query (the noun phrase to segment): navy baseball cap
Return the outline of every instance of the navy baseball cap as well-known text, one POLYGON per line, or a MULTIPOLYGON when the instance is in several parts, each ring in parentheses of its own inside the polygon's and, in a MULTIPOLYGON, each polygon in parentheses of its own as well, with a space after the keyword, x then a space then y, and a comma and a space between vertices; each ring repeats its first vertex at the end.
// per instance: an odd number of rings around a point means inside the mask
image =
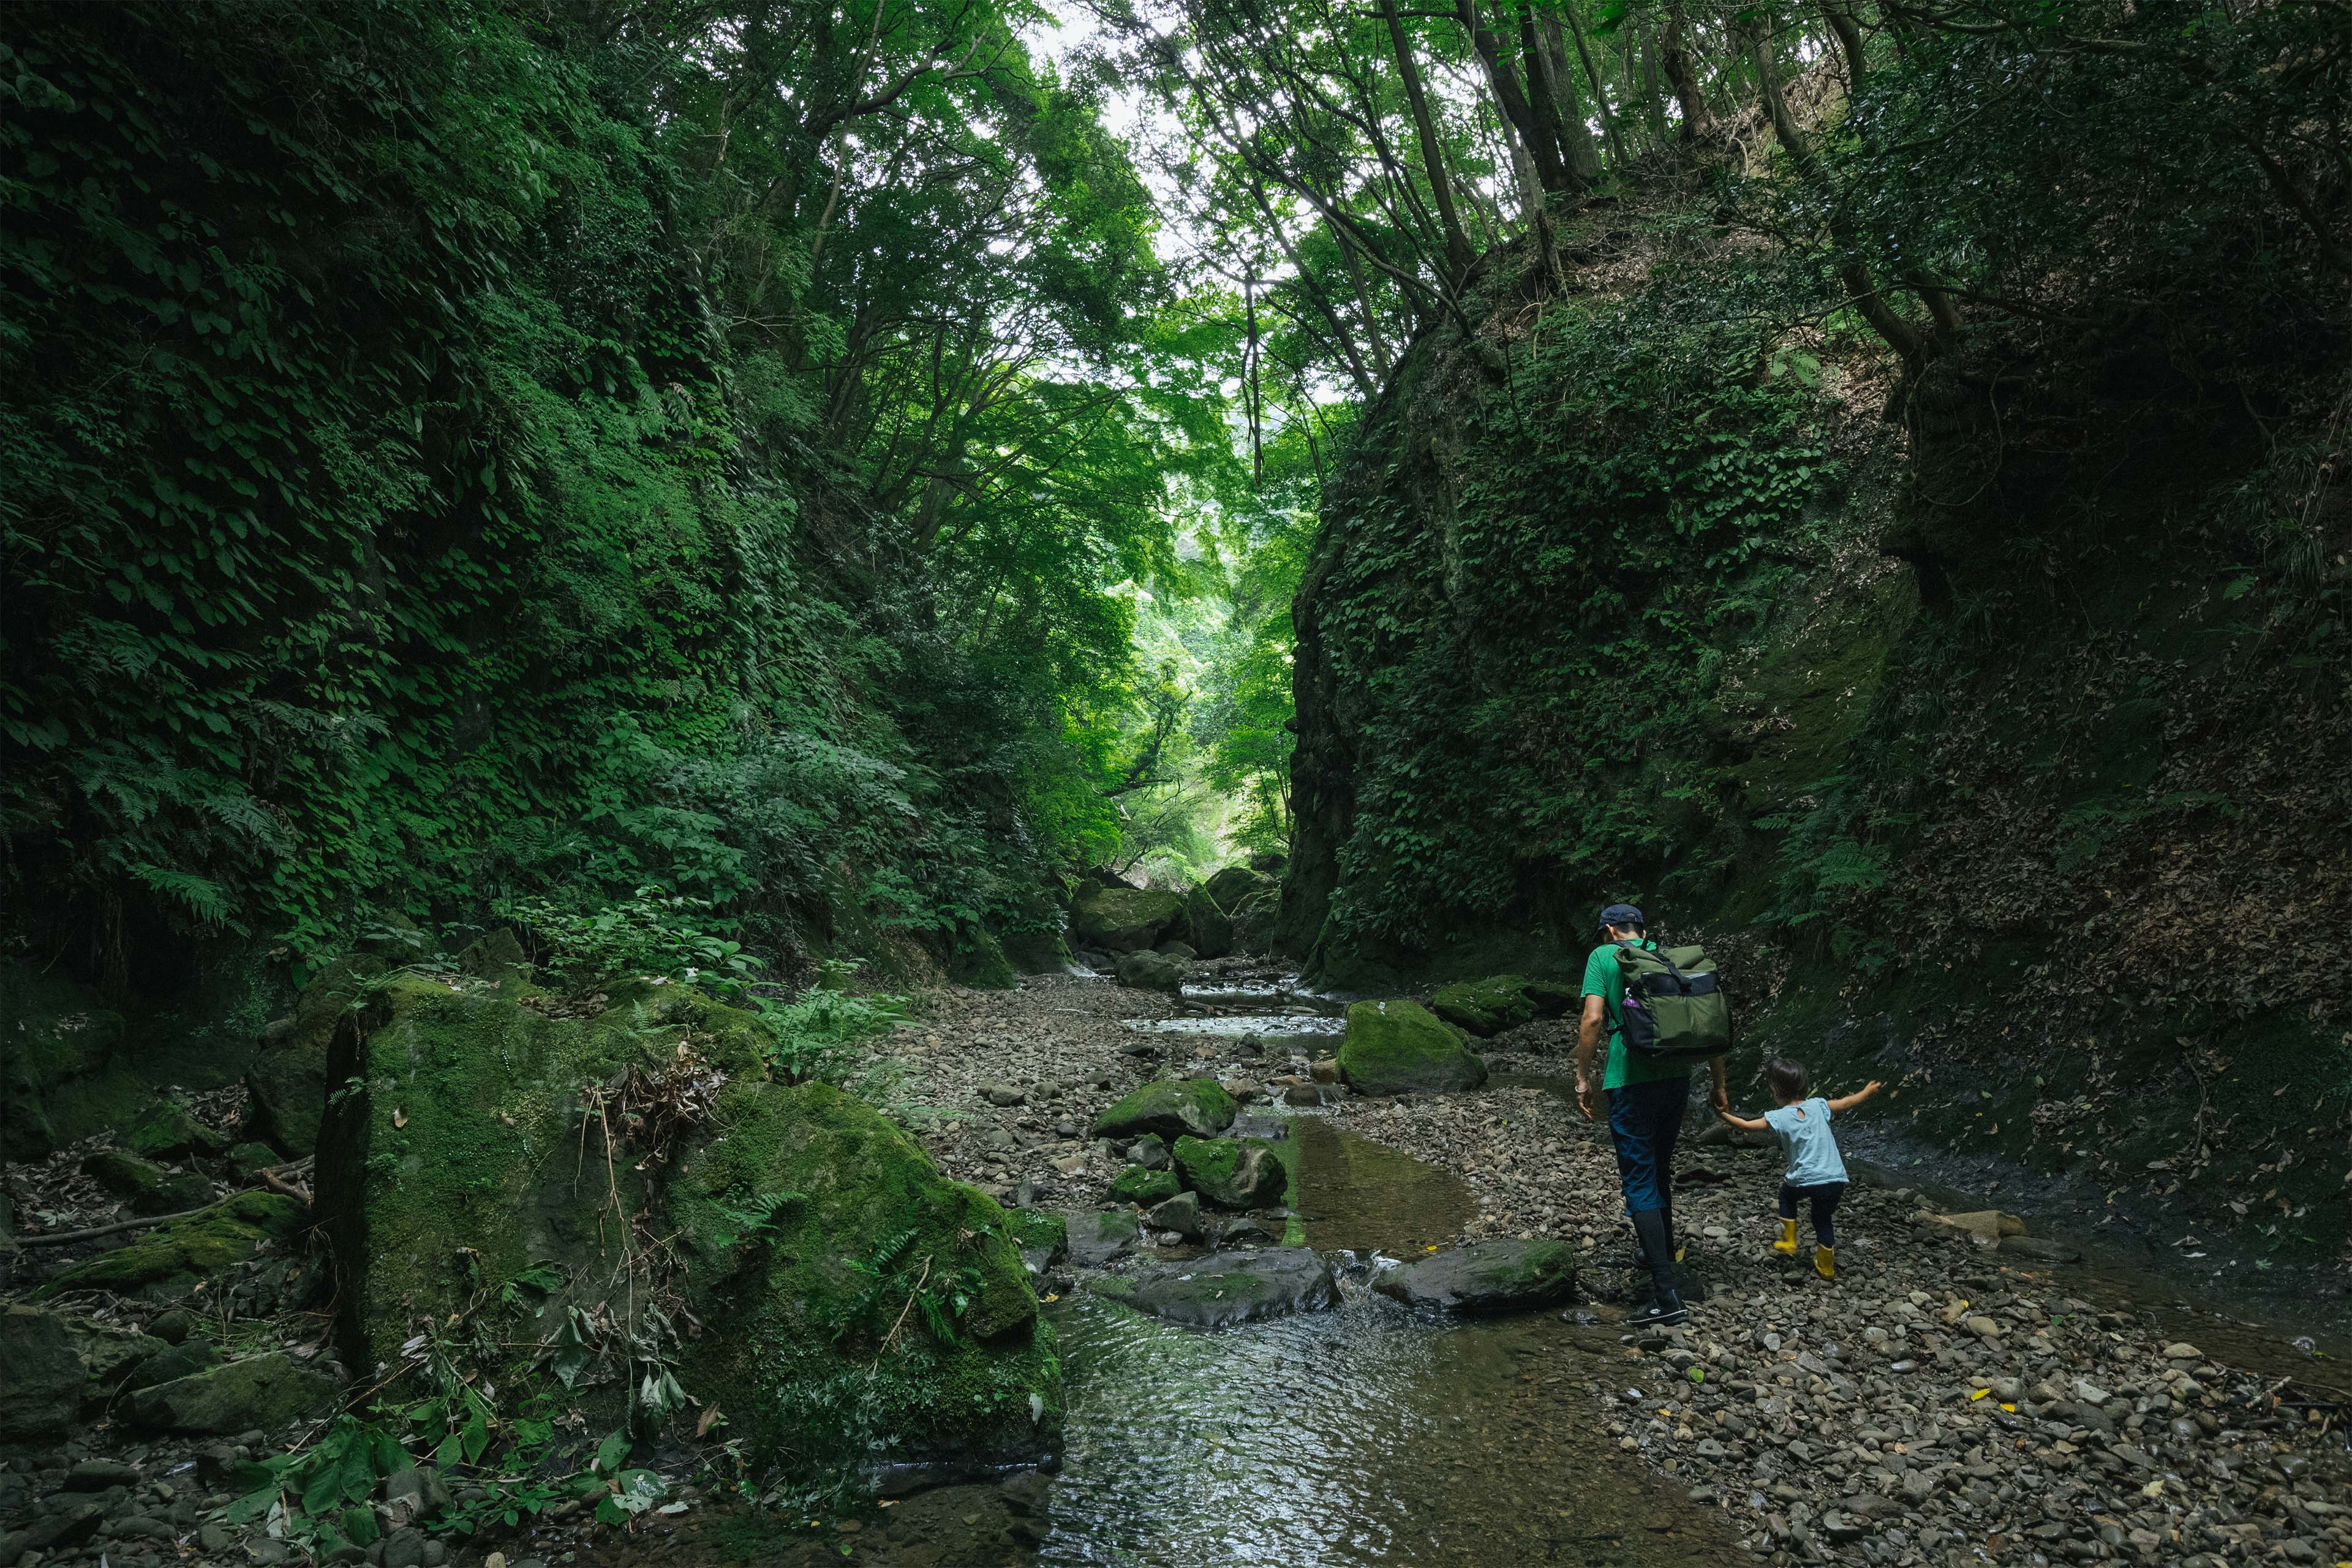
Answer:
POLYGON ((1600 927, 1633 927, 1645 929, 1646 923, 1641 910, 1630 904, 1616 903, 1606 907, 1600 913, 1598 922, 1600 927))

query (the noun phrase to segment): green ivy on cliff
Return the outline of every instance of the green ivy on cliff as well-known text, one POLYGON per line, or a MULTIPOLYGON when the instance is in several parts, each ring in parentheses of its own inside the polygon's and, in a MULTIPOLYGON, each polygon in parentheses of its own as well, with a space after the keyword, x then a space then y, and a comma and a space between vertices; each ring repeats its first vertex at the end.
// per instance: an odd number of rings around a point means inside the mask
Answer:
MULTIPOLYGON (((1077 727, 1123 700, 1129 620, 1106 586, 1172 560, 1159 468, 1219 421, 1190 359, 1215 332, 1132 326, 1123 312, 1150 295, 1149 206, 1084 96, 1034 79, 1016 54, 953 90, 987 105, 997 130, 958 125, 946 183, 824 202, 825 143, 746 135, 737 165, 710 166, 700 119, 721 121, 787 61, 726 55, 693 16, 637 18, 618 35, 469 0, 21 8, 0 37, 0 530, 9 609, 0 630, 0 798, 15 936, 119 979, 160 932, 236 931, 302 955, 334 949, 379 908, 466 921, 512 897, 543 893, 584 909, 652 881, 705 899, 767 942, 808 951, 910 933, 951 954, 984 926, 1038 925, 1041 870, 1110 831, 1077 727), (859 222, 903 240, 889 310, 940 300, 942 234, 985 254, 999 235, 935 204, 988 208, 992 179, 1022 191, 1024 259, 972 278, 975 320, 1033 336, 958 345, 982 402, 950 403, 936 353, 876 338, 815 258, 859 222), (1003 462, 1003 483, 892 489, 912 449, 889 432, 946 422, 1003 462), (1097 359, 1126 341, 1131 364, 1092 380, 1041 377, 1038 349, 1097 359), (754 176, 804 198, 759 227, 732 208, 754 176), (877 369, 843 357, 881 342, 877 369)), ((927 82, 904 106, 938 121, 961 111, 948 86, 927 82)))
POLYGON ((1439 394, 1407 380, 1382 417, 1405 430, 1370 438, 1341 489, 1345 522, 1332 574, 1317 587, 1325 655, 1339 684, 1361 687, 1370 705, 1349 743, 1357 759, 1353 835, 1342 847, 1328 932, 1337 942, 1417 943, 1522 899, 1531 880, 1574 874, 1621 882, 1709 840, 1718 783, 1706 758, 1725 649, 1759 622, 1786 568, 1769 554, 1795 542, 1832 468, 1818 442, 1809 376, 1786 374, 1753 330, 1689 320, 1662 292, 1628 300, 1555 304, 1510 349, 1507 384, 1435 409, 1439 394))

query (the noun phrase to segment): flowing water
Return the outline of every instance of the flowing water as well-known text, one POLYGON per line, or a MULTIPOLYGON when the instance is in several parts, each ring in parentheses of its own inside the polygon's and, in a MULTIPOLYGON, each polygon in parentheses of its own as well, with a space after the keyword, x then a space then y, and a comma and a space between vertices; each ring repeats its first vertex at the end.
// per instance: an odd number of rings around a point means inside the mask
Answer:
POLYGON ((1597 1429, 1591 1380, 1609 1373, 1616 1342, 1545 1313, 1496 1321, 1444 1323, 1417 1317, 1367 1289, 1371 1248, 1408 1254, 1454 1236, 1474 1205, 1452 1176, 1309 1117, 1301 1117, 1298 1202, 1310 1247, 1357 1252, 1342 1308, 1210 1333, 1164 1324, 1081 1293, 1058 1306, 1070 1409, 1066 1462, 1046 1505, 1039 1565, 1263 1565, 1472 1563, 1692 1564, 1730 1561, 1733 1544, 1717 1514, 1693 1506, 1676 1487, 1624 1461, 1597 1429))

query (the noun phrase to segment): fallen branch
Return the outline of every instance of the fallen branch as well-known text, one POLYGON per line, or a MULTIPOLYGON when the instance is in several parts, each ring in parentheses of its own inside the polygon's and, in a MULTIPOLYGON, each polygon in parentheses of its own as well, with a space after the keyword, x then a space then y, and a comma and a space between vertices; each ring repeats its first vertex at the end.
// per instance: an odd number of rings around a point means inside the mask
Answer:
POLYGON ((78 1231, 16 1237, 18 1246, 26 1247, 49 1245, 60 1245, 161 1225, 192 1216, 206 1211, 200 1209, 124 1220, 78 1231))

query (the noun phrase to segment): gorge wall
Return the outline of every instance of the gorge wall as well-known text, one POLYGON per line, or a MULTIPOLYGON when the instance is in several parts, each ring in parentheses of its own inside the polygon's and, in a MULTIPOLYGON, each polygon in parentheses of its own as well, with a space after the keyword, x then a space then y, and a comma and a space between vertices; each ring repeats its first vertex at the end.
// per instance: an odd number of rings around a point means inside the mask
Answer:
POLYGON ((2185 330, 2153 314, 1977 325, 1909 381, 1863 337, 1745 328, 1706 280, 1735 244, 1662 204, 1581 214, 1563 234, 1569 286, 1544 300, 1522 256, 1489 274, 1472 333, 1440 328, 1416 344, 1328 494, 1322 534, 1297 602, 1297 838, 1282 914, 1283 939, 1325 984, 1370 989, 1496 972, 1575 974, 1601 903, 1630 898, 1662 929, 1735 953, 1750 1058, 1785 1048, 1830 1071, 1902 1080, 1900 1115, 1930 1139, 2179 1194, 2307 1258, 2343 1235, 2352 1078, 2344 964, 2352 939, 2347 571, 2342 342, 2328 331, 2185 330))

